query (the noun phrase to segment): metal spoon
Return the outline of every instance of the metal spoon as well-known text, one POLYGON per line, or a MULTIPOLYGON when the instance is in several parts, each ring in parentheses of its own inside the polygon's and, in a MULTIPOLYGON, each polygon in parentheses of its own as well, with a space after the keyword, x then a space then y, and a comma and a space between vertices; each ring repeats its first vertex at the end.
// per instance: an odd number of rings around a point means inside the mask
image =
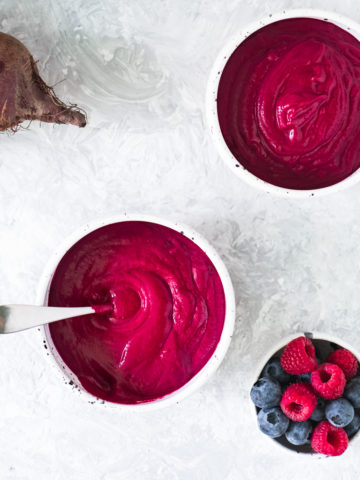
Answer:
POLYGON ((77 307, 73 308, 67 307, 55 307, 24 305, 2 305, 0 308, 0 334, 3 334, 16 332, 57 321, 79 316, 97 313, 103 313, 112 310, 112 305, 100 305, 85 307, 77 307))

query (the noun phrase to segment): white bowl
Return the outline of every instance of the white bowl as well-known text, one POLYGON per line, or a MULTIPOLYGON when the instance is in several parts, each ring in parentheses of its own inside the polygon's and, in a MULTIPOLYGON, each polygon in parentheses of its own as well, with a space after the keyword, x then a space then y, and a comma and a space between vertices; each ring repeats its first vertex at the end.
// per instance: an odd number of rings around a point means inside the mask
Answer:
POLYGON ((338 26, 347 31, 360 40, 360 24, 336 13, 313 9, 296 9, 270 15, 249 25, 230 40, 219 53, 211 71, 207 88, 206 97, 206 112, 207 120, 214 142, 219 154, 234 173, 240 178, 250 185, 269 193, 285 197, 300 198, 317 197, 342 190, 355 184, 360 180, 360 168, 352 174, 343 180, 331 186, 310 190, 304 190, 290 189, 277 186, 267 182, 257 177, 244 168, 237 160, 231 152, 224 139, 219 124, 217 109, 217 98, 219 82, 224 68, 231 55, 242 42, 254 32, 265 26, 280 20, 304 17, 328 21, 338 26))
POLYGON ((209 243, 199 234, 189 227, 178 223, 173 223, 153 216, 141 215, 129 215, 125 214, 89 223, 71 235, 54 253, 41 276, 37 293, 37 305, 47 305, 49 290, 52 278, 56 268, 65 254, 76 242, 89 233, 103 226, 124 221, 143 221, 163 225, 183 234, 199 246, 207 255, 215 267, 220 277, 224 290, 226 306, 224 325, 219 343, 211 357, 202 369, 184 385, 177 390, 161 398, 145 403, 130 405, 107 402, 95 397, 84 389, 76 376, 66 365, 59 354, 52 340, 48 325, 40 328, 45 353, 55 368, 55 372, 60 376, 65 383, 70 384, 75 392, 81 397, 89 402, 130 410, 149 410, 170 405, 178 402, 199 388, 217 369, 224 357, 229 345, 233 333, 235 317, 235 300, 233 286, 227 270, 219 255, 209 243))
MULTIPOLYGON (((272 347, 269 351, 265 352, 262 358, 259 362, 255 370, 252 382, 249 386, 249 405, 258 433, 261 438, 266 438, 273 443, 274 447, 279 446, 283 452, 287 452, 292 455, 297 454, 305 455, 309 457, 317 459, 332 458, 340 458, 343 456, 335 457, 328 457, 313 451, 309 452, 305 452, 297 451, 296 446, 294 448, 290 448, 280 443, 277 439, 273 439, 267 436, 260 431, 257 424, 257 411, 255 406, 250 399, 250 390, 253 385, 259 378, 266 364, 273 356, 287 345, 291 341, 300 336, 305 336, 312 340, 322 340, 336 344, 343 348, 345 348, 352 352, 360 363, 360 352, 347 342, 334 336, 319 332, 298 332, 284 338, 272 347)), ((350 439, 348 448, 352 448, 355 442, 359 442, 360 438, 360 430, 350 439)), ((301 446, 299 446, 299 450, 301 450, 301 446)), ((346 451, 342 454, 345 455, 346 451)))

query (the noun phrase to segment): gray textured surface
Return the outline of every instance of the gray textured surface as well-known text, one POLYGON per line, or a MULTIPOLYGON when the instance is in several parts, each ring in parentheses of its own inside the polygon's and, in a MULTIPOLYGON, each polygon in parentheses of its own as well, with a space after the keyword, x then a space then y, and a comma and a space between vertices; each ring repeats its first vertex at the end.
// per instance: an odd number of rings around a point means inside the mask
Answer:
MULTIPOLYGON (((78 401, 72 391, 59 382, 44 357, 37 331, 0 338, 1 381, 0 386, 0 479, 75 480, 161 479, 172 480, 225 480, 265 478, 294 479, 357 478, 360 444, 353 446, 342 458, 314 461, 295 455, 288 455, 257 433, 248 405, 248 391, 255 365, 264 349, 295 330, 321 330, 338 335, 359 348, 360 284, 360 186, 322 199, 295 201, 265 196, 240 182, 223 164, 213 146, 204 122, 204 99, 207 76, 215 56, 225 39, 250 21, 285 8, 300 6, 296 1, 224 0, 106 0, 18 1, 0 0, 0 29, 23 40, 39 63, 40 72, 60 97, 83 105, 89 111, 89 126, 84 130, 68 127, 32 124, 30 129, 1 137, 0 172, 0 303, 33 303, 38 279, 54 248, 79 225, 98 217, 129 211, 149 213, 187 223, 203 234, 219 251, 233 276, 238 302, 236 333, 226 359, 212 380, 200 391, 177 406, 156 412, 133 414, 104 410, 78 401)), ((360 22, 360 4, 351 0, 303 1, 301 7, 331 8, 360 22)))

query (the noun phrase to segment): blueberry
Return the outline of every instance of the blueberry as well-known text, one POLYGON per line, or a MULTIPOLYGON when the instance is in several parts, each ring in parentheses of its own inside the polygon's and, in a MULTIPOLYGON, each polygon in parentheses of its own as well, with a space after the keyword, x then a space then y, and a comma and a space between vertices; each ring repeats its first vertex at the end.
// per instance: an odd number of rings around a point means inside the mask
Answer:
POLYGON ((263 376, 267 377, 271 377, 277 380, 280 384, 284 384, 289 382, 290 378, 290 375, 284 371, 282 367, 281 368, 280 358, 274 357, 276 358, 273 358, 268 362, 264 368, 262 375, 263 376))
POLYGON ((355 408, 360 408, 360 377, 356 377, 354 378, 348 382, 345 388, 344 395, 352 404, 355 408))
POLYGON ((288 417, 286 417, 279 407, 273 407, 260 410, 257 417, 259 427, 262 433, 267 435, 272 438, 280 437, 285 433, 288 428, 290 422, 288 417))
POLYGON ((317 402, 317 404, 310 418, 312 420, 316 422, 319 422, 325 419, 325 412, 326 402, 324 398, 318 397, 317 402))
POLYGON ((350 437, 356 433, 360 428, 360 416, 359 412, 355 412, 353 420, 345 427, 345 430, 348 436, 349 437, 350 437))
POLYGON ((297 422, 291 421, 288 429, 285 434, 286 437, 289 442, 294 445, 302 445, 310 443, 310 438, 312 430, 312 424, 310 420, 307 420, 303 422, 297 422))
POLYGON ((279 405, 281 398, 282 394, 280 385, 278 381, 270 377, 263 377, 258 380, 253 386, 251 390, 250 395, 251 399, 255 405, 261 408, 267 408, 279 405))
POLYGON ((343 398, 339 398, 328 403, 325 409, 325 414, 326 418, 330 423, 336 427, 342 428, 346 426, 353 420, 354 414, 354 409, 351 403, 347 399, 343 398))
POLYGON ((299 377, 302 382, 310 382, 311 374, 312 373, 303 373, 305 374, 300 374, 299 377))

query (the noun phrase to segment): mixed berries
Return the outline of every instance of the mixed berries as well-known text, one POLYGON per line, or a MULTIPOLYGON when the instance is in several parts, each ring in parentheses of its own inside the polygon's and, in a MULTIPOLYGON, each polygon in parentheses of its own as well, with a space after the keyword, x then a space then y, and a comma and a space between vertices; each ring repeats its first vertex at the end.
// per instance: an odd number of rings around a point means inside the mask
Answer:
POLYGON ((345 386, 346 382, 345 376, 343 372, 340 367, 334 364, 328 363, 323 363, 316 368, 311 374, 311 379, 310 377, 311 384, 316 394, 328 400, 332 400, 341 397, 344 391, 345 386))
POLYGON ((317 397, 310 385, 306 383, 294 383, 287 387, 281 398, 280 405, 283 412, 287 417, 296 422, 304 422, 310 418, 317 404, 317 397))
POLYGON ((325 420, 316 425, 313 431, 311 438, 311 446, 315 452, 316 452, 330 456, 337 456, 342 454, 346 449, 348 445, 348 437, 344 429, 335 427, 325 420))
POLYGON ((293 446, 308 445, 316 452, 330 456, 340 456, 347 448, 349 439, 360 430, 360 375, 358 376, 358 360, 348 349, 337 348, 321 361, 316 355, 315 347, 309 338, 299 336, 287 345, 280 356, 273 357, 265 366, 261 376, 251 389, 250 396, 258 411, 257 417, 260 430, 272 438, 284 437, 293 446))
POLYGON ((334 364, 340 367, 343 372, 345 376, 346 380, 349 380, 356 376, 358 368, 358 362, 355 356, 350 352, 346 349, 338 349, 330 353, 327 359, 327 362, 334 364))
POLYGON ((296 375, 305 374, 313 371, 317 366, 315 349, 310 339, 303 337, 298 337, 290 342, 286 347, 280 359, 281 365, 285 372, 296 375))

